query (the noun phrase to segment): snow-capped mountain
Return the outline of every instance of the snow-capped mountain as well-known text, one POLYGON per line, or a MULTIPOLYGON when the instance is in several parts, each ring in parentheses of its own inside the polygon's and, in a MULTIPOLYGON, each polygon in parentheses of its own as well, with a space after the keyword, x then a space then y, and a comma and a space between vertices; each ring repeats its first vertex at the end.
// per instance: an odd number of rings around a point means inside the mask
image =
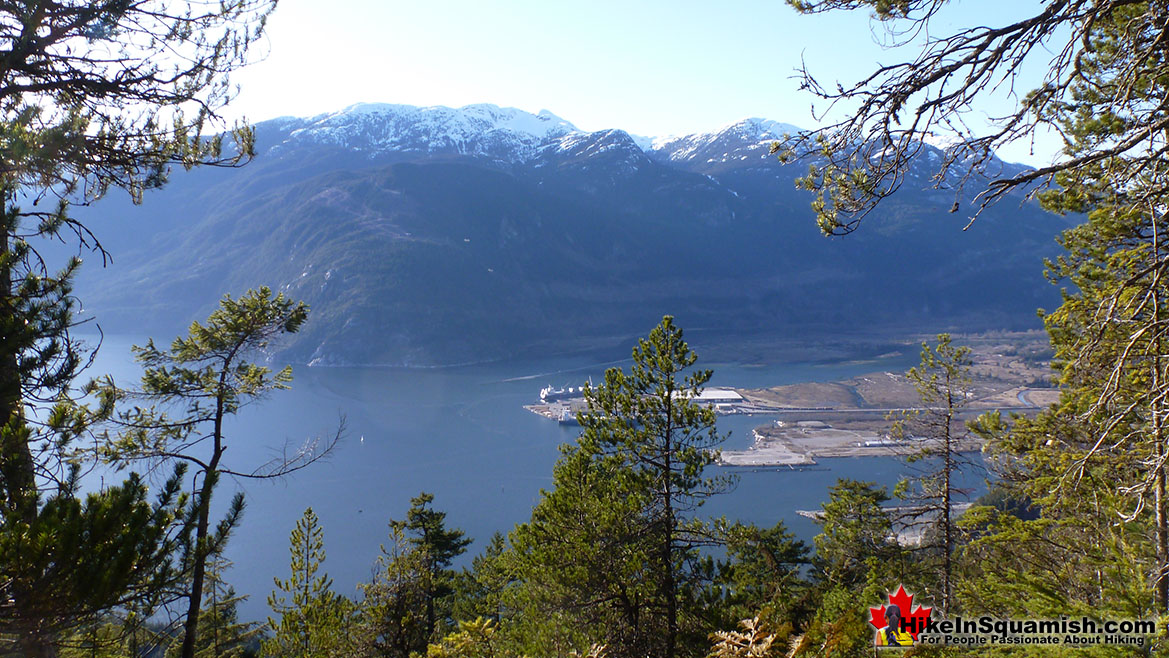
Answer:
POLYGON ((1000 203, 966 233, 967 216, 951 212, 956 193, 931 189, 930 166, 941 152, 928 145, 899 193, 867 219, 867 228, 843 241, 825 240, 815 228, 808 195, 793 187, 804 165, 784 166, 767 154, 772 142, 797 128, 764 119, 746 119, 705 133, 665 138, 637 137, 618 129, 587 132, 546 111, 536 114, 486 104, 458 108, 363 104, 315 117, 277 119, 256 125, 257 158, 242 170, 200 169, 181 173, 140 207, 102 202, 84 210, 117 261, 78 291, 106 328, 165 335, 206 314, 220 296, 264 284, 310 304, 313 318, 288 347, 287 358, 315 364, 425 365, 459 363, 545 349, 560 351, 638 336, 669 312, 687 327, 702 327, 727 339, 756 334, 818 337, 850 326, 868 332, 1034 326, 1036 306, 1050 305, 1059 295, 1042 280, 1042 258, 1053 255, 1055 234, 1067 223, 1030 205, 1000 203))
POLYGON ((486 156, 510 162, 529 160, 538 148, 567 134, 580 132, 572 124, 545 110, 536 115, 513 108, 503 108, 489 104, 478 104, 455 108, 439 106, 427 107, 372 103, 361 103, 344 109, 303 120, 282 120, 289 133, 283 143, 275 148, 328 145, 363 151, 373 155, 395 152, 486 156))
POLYGON ((792 125, 759 118, 749 118, 725 126, 713 132, 678 136, 651 138, 643 142, 645 150, 656 158, 671 162, 688 162, 715 163, 764 158, 768 158, 770 146, 774 141, 783 139, 785 135, 799 133, 801 129, 792 125))
POLYGON ((582 144, 608 140, 617 133, 624 135, 620 148, 626 148, 626 140, 654 160, 679 163, 692 161, 710 163, 767 157, 770 142, 801 130, 794 126, 760 118, 749 118, 706 133, 661 137, 634 136, 620 130, 582 131, 569 122, 546 110, 533 114, 518 109, 486 104, 469 105, 459 108, 363 103, 307 119, 284 118, 270 122, 286 133, 273 152, 308 146, 335 146, 363 152, 370 157, 391 154, 442 154, 474 156, 509 164, 526 164, 549 152, 576 152, 582 144))
MULTIPOLYGON (((440 106, 424 107, 378 103, 363 103, 309 118, 283 118, 260 123, 257 127, 271 138, 264 141, 272 155, 294 157, 302 149, 331 148, 375 162, 403 161, 423 156, 448 156, 471 157, 508 169, 527 166, 544 167, 556 160, 578 161, 600 157, 610 161, 619 158, 625 171, 633 171, 651 161, 695 173, 718 177, 725 172, 749 166, 775 171, 769 147, 776 141, 803 130, 797 126, 761 118, 747 118, 708 132, 660 137, 633 135, 618 129, 587 132, 545 109, 535 115, 519 109, 479 103, 458 108, 440 106)), ((907 171, 907 180, 924 189, 935 187, 934 175, 950 143, 929 138, 922 146, 918 165, 907 171)), ((1017 173, 1022 167, 992 160, 1006 174, 1017 173)), ((963 172, 952 169, 949 182, 957 185, 963 172)))

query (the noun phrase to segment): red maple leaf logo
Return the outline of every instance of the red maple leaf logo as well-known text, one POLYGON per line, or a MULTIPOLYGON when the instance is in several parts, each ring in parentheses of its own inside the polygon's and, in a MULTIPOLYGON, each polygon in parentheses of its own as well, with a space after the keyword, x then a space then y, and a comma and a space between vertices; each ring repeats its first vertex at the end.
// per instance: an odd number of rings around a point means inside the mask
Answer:
MULTIPOLYGON (((917 642, 919 633, 924 630, 933 608, 920 606, 911 610, 913 601, 913 595, 908 594, 900 584, 897 593, 888 596, 889 605, 896 605, 900 613, 900 628, 894 630, 908 632, 917 642)), ((878 629, 885 628, 888 624, 885 606, 869 607, 871 618, 869 623, 878 629)))

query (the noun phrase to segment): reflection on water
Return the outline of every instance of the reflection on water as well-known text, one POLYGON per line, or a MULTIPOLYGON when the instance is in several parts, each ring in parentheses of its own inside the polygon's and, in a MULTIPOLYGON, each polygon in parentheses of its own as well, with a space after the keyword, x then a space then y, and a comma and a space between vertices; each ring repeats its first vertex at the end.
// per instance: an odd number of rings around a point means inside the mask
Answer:
MULTIPOLYGON (((239 592, 252 596, 241 611, 248 617, 264 619, 273 577, 287 577, 287 536, 306 506, 312 506, 323 522, 328 560, 325 565, 338 590, 352 594, 356 583, 368 577, 391 518, 404 518, 411 497, 424 490, 435 494, 435 507, 448 512, 448 521, 478 540, 471 550, 477 552, 494 531, 504 531, 527 518, 541 488, 549 486, 559 444, 573 440, 579 428, 566 428, 521 409, 523 404, 535 402, 540 387, 601 380, 605 367, 629 363, 606 356, 576 356, 445 369, 296 368, 293 387, 247 409, 229 425, 227 459, 233 469, 245 471, 276 456, 285 444, 295 445, 310 435, 331 433, 344 417, 347 437, 329 460, 279 481, 225 481, 217 501, 227 502, 231 489, 245 489, 248 508, 227 552, 236 565, 229 577, 239 592)), ((899 460, 889 458, 823 460, 824 470, 741 470, 736 490, 708 501, 702 513, 771 525, 781 519, 806 540, 814 534, 815 526, 794 511, 819 507, 836 478, 847 477, 892 485, 904 470, 899 460)), ((840 378, 876 370, 904 370, 911 364, 903 358, 848 365, 779 364, 765 365, 705 364, 715 371, 714 385, 748 387, 840 378)), ((108 337, 93 373, 110 372, 123 382, 139 376, 129 356, 130 338, 108 337)), ((771 417, 728 416, 719 419, 720 430, 731 432, 726 449, 742 449, 750 444, 751 428, 770 422, 771 417)))

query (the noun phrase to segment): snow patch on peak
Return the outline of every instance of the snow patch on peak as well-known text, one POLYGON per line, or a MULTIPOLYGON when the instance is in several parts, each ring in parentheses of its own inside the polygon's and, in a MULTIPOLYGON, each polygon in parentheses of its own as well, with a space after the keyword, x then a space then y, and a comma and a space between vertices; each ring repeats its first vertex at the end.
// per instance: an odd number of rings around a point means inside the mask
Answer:
POLYGON ((922 135, 921 140, 926 144, 942 151, 947 151, 951 148, 961 144, 966 140, 960 135, 953 132, 938 132, 934 131, 922 135))
POLYGON ((326 113, 313 118, 317 120, 332 117, 388 114, 406 112, 419 109, 413 106, 384 103, 367 103, 364 102, 351 105, 338 111, 326 113))
POLYGON ((644 149, 637 143, 637 139, 621 129, 609 129, 590 133, 578 132, 569 133, 562 136, 547 147, 559 152, 577 151, 587 154, 595 154, 611 150, 615 148, 619 149, 623 148, 635 152, 640 158, 644 149))
POLYGON ((653 148, 654 141, 662 138, 654 137, 650 137, 639 135, 627 134, 630 138, 637 146, 640 149, 644 152, 649 153, 653 148))
POLYGON ((718 133, 734 132, 742 136, 753 138, 757 140, 773 140, 782 139, 785 134, 795 134, 801 132, 801 129, 793 125, 756 117, 741 120, 723 127, 718 133))
POLYGON ((316 116, 306 121, 304 126, 292 132, 284 143, 304 143, 333 145, 367 152, 372 156, 386 152, 451 153, 477 155, 513 162, 526 160, 540 145, 577 130, 572 124, 545 110, 536 115, 514 108, 501 107, 491 104, 477 104, 456 108, 440 106, 424 107, 378 103, 358 103, 339 111, 316 116))
POLYGON ((565 135, 559 138, 552 146, 556 151, 568 151, 579 147, 590 139, 590 133, 578 132, 573 132, 565 135))
POLYGON ((699 158, 706 162, 744 160, 766 150, 765 144, 801 130, 792 125, 761 118, 748 118, 724 126, 713 132, 676 136, 646 137, 614 129, 587 133, 547 109, 532 113, 514 108, 483 103, 454 108, 442 106, 421 107, 386 103, 358 103, 337 111, 288 122, 284 129, 290 131, 275 151, 301 145, 328 145, 368 154, 370 158, 389 153, 470 155, 513 164, 528 162, 547 150, 563 152, 578 149, 587 142, 619 149, 629 148, 657 160, 684 161, 699 158))
POLYGON ((672 161, 684 161, 703 155, 706 162, 725 161, 732 159, 746 159, 744 152, 757 150, 764 145, 783 138, 785 134, 796 134, 802 130, 793 125, 762 118, 747 118, 724 126, 714 132, 647 138, 643 137, 637 138, 639 146, 647 153, 656 158, 672 161))
MULTIPOLYGON (((525 134, 542 139, 555 137, 578 130, 573 124, 546 110, 542 110, 536 115, 514 108, 503 108, 490 104, 476 104, 462 107, 457 111, 482 120, 497 130, 505 130, 525 134)), ((447 108, 425 108, 429 109, 449 109, 447 108)))

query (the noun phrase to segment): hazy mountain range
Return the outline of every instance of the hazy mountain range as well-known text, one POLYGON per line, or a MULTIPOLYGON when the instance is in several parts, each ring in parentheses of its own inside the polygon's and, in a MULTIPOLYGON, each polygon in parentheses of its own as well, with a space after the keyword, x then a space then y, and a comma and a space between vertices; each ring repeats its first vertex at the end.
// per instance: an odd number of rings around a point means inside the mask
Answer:
POLYGON ((310 322, 287 348, 288 358, 316 364, 436 365, 475 361, 622 341, 643 333, 669 312, 683 324, 728 336, 814 336, 835 331, 921 331, 1036 326, 1035 308, 1058 304, 1058 292, 1042 278, 1042 258, 1057 253, 1053 237, 1069 223, 1018 199, 1001 202, 964 233, 966 213, 951 214, 953 191, 931 189, 932 162, 942 154, 929 146, 902 189, 854 235, 839 240, 820 237, 809 210, 810 196, 793 188, 806 164, 782 166, 766 153, 769 143, 794 127, 762 119, 745 120, 709 133, 666 138, 635 137, 620 130, 583 132, 559 117, 485 105, 452 108, 367 104, 312 118, 281 118, 257 124, 257 158, 241 170, 205 169, 175 173, 170 184, 137 207, 115 196, 78 212, 116 259, 108 269, 89 265, 77 293, 105 330, 147 332, 166 339, 212 309, 220 296, 264 284, 310 303, 310 322))

